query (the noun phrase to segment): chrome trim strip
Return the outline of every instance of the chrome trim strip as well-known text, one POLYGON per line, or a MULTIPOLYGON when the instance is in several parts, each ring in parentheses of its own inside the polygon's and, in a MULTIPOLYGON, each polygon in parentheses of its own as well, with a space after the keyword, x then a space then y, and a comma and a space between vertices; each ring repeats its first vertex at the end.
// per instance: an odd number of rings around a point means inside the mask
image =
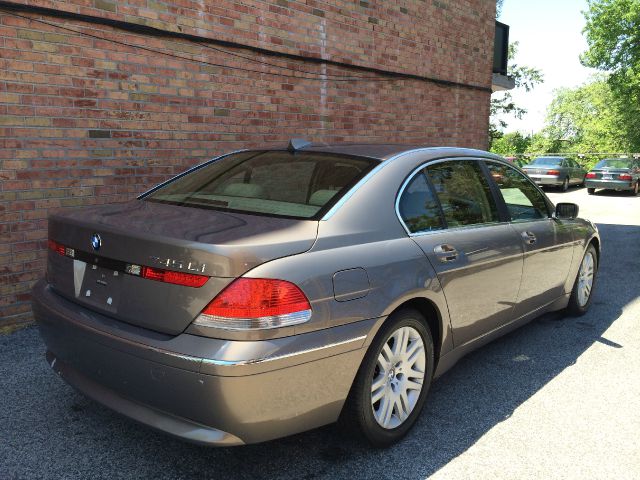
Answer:
POLYGON ((361 342, 365 340, 367 335, 361 336, 339 342, 289 353, 288 354, 278 355, 270 357, 265 357, 256 359, 238 360, 233 361, 209 359, 202 359, 204 363, 219 366, 233 366, 250 365, 274 361, 311 353, 352 343, 361 342))

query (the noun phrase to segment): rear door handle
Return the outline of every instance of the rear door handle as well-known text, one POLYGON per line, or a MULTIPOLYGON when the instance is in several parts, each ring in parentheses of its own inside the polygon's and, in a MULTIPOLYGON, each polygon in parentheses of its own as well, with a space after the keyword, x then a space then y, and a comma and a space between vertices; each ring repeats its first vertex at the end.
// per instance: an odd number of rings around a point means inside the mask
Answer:
POLYGON ((443 244, 436 246, 433 250, 437 257, 440 262, 445 263, 453 261, 458 258, 458 251, 452 245, 448 244, 443 244))
POLYGON ((537 239, 534 233, 527 231, 521 233, 521 236, 525 244, 531 245, 536 243, 537 239))

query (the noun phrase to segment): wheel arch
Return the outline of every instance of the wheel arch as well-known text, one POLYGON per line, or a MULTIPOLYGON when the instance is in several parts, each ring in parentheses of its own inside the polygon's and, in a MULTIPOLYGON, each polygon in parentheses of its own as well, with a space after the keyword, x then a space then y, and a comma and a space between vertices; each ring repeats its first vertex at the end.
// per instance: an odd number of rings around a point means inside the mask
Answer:
POLYGON ((597 236, 593 236, 589 241, 587 245, 587 249, 589 245, 593 245, 596 251, 597 257, 598 265, 600 264, 601 248, 600 240, 597 236))
POLYGON ((424 297, 415 297, 405 301, 397 306, 390 312, 389 316, 398 311, 405 309, 415 309, 423 316, 432 336, 434 347, 434 371, 438 364, 443 345, 444 333, 443 317, 439 309, 435 303, 424 297))

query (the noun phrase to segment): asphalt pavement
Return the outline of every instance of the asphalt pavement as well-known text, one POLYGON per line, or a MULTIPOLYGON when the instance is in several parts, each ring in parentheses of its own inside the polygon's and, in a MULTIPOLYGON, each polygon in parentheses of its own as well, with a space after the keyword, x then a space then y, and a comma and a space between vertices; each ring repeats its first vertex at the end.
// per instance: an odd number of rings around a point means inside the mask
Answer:
POLYGON ((378 450, 356 443, 334 426, 259 445, 222 449, 198 447, 170 438, 126 419, 79 394, 52 373, 44 359, 44 347, 34 326, 0 337, 0 479, 142 479, 336 479, 420 479, 429 477, 441 479, 639 479, 640 471, 640 198, 614 193, 588 196, 586 190, 573 188, 566 193, 549 193, 554 202, 571 201, 580 204, 581 215, 598 223, 604 248, 592 309, 579 319, 550 313, 467 356, 434 384, 421 418, 405 440, 390 449, 378 450))

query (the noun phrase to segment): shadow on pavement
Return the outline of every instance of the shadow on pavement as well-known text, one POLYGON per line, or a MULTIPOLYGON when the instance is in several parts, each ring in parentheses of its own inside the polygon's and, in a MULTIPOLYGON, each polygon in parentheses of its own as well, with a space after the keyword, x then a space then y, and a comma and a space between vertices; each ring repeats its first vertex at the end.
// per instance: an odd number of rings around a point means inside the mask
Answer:
POLYGON ((619 190, 621 191, 606 189, 597 189, 592 195, 596 196, 611 197, 635 197, 635 195, 632 195, 631 191, 627 190, 619 190))
MULTIPOLYGON (((469 355, 434 384, 423 413, 413 430, 402 443, 386 450, 376 450, 357 443, 332 426, 264 444, 227 449, 210 449, 187 444, 139 426, 81 396, 53 377, 42 357, 36 355, 35 348, 43 348, 40 342, 29 351, 20 350, 20 342, 24 340, 36 345, 34 329, 12 335, 18 342, 0 338, 2 357, 11 350, 19 367, 6 391, 17 410, 0 429, 0 437, 9 439, 0 450, 9 478, 52 477, 81 478, 203 478, 216 479, 299 478, 392 478, 419 479, 430 475, 464 452, 496 425, 509 418, 516 409, 561 372, 572 365, 596 341, 613 348, 623 348, 602 335, 620 315, 623 307, 638 296, 640 281, 639 275, 620 276, 620 261, 631 262, 628 271, 638 272, 640 265, 640 226, 599 225, 604 247, 593 305, 588 314, 578 318, 564 317, 560 314, 548 314, 469 355), (628 257, 622 260, 618 252, 630 250, 628 257)), ((11 375, 9 361, 6 357, 0 367, 0 375, 11 375)))

